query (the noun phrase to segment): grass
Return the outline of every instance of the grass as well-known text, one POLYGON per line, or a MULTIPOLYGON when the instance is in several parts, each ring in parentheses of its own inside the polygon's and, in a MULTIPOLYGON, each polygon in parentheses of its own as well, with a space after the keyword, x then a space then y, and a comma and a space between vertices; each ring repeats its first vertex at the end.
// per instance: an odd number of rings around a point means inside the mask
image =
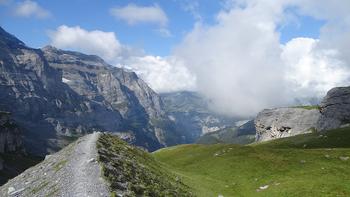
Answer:
POLYGON ((343 128, 334 130, 321 134, 309 134, 276 140, 274 141, 246 146, 224 144, 206 145, 183 145, 162 149, 153 153, 154 158, 168 167, 168 169, 180 176, 185 184, 192 188, 194 193, 198 196, 205 197, 222 195, 227 196, 346 196, 350 196, 350 159, 344 162, 340 157, 350 157, 350 128, 343 128), (268 188, 263 190, 259 188, 268 184, 268 188))
POLYGON ((64 165, 69 161, 65 159, 66 160, 63 160, 57 163, 53 166, 53 168, 55 171, 56 172, 57 172, 64 167, 64 165))
POLYGON ((49 183, 46 181, 44 181, 44 182, 39 185, 39 186, 32 189, 31 192, 32 194, 36 194, 37 193, 47 186, 49 183))
POLYGON ((99 161, 102 165, 102 172, 104 177, 110 184, 111 196, 115 196, 120 191, 126 192, 124 196, 191 196, 190 192, 188 192, 189 188, 184 185, 174 174, 166 169, 163 165, 158 162, 148 153, 135 147, 130 146, 126 143, 115 136, 104 134, 99 139, 97 145, 99 156, 99 161))
POLYGON ((295 106, 292 108, 299 108, 309 110, 317 109, 318 110, 321 108, 317 105, 313 105, 315 106, 295 106))

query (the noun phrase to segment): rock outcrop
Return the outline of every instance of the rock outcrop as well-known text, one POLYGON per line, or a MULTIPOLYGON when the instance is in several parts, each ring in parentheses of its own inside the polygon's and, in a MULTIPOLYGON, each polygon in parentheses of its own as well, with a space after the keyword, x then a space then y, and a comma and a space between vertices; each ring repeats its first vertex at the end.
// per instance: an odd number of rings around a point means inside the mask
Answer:
POLYGON ((16 38, 0 28, 0 110, 11 112, 15 121, 24 131, 24 144, 29 152, 37 154, 43 154, 56 151, 69 143, 73 139, 90 132, 97 131, 121 132, 130 134, 130 143, 145 147, 151 151, 167 145, 179 143, 178 136, 173 130, 164 127, 169 125, 158 123, 170 122, 163 112, 161 98, 132 72, 110 66, 97 56, 59 50, 52 47, 46 47, 42 49, 32 49, 16 38))
POLYGON ((268 109, 264 110, 258 114, 255 120, 256 134, 256 141, 266 141, 274 139, 292 136, 300 134, 308 133, 316 131, 318 121, 321 115, 319 109, 309 109, 301 107, 296 107, 294 108, 286 108, 268 109))
POLYGON ((327 94, 322 101, 320 105, 320 110, 322 115, 318 122, 317 129, 321 131, 323 130, 327 130, 342 127, 340 126, 348 125, 350 122, 350 87, 338 87, 330 90, 327 94))

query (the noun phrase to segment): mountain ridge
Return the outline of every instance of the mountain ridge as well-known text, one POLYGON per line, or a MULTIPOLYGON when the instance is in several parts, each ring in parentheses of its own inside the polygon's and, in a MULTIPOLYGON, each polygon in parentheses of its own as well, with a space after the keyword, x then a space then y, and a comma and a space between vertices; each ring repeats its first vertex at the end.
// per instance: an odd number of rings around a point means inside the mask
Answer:
POLYGON ((0 93, 0 110, 11 112, 18 125, 23 129, 24 143, 28 151, 40 155, 56 151, 69 143, 71 138, 73 139, 93 131, 108 131, 118 133, 131 143, 153 150, 172 144, 182 143, 176 132, 170 128, 159 127, 165 125, 155 125, 154 122, 167 122, 171 123, 165 115, 160 97, 133 72, 127 72, 120 68, 112 67, 97 56, 68 51, 60 50, 49 46, 42 49, 35 49, 28 47, 21 41, 1 28, 0 33, 0 93), (74 79, 76 83, 68 83, 74 79))

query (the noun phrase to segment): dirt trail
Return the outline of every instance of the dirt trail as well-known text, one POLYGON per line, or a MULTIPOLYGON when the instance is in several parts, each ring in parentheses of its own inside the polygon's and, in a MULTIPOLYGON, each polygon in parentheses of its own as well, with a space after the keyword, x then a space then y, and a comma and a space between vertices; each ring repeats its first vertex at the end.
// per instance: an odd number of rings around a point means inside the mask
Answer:
POLYGON ((86 197, 109 196, 109 194, 106 182, 103 179, 101 175, 100 165, 97 162, 97 152, 96 143, 99 137, 99 133, 93 133, 82 138, 81 141, 77 145, 74 151, 71 156, 71 158, 67 165, 65 169, 67 172, 68 177, 66 178, 66 182, 61 190, 64 196, 84 196, 86 197))

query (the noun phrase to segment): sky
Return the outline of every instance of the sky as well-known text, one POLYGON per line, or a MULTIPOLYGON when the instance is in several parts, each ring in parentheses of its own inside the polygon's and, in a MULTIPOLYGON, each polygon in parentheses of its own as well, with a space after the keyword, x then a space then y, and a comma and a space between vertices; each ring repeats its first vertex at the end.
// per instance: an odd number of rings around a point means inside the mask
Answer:
POLYGON ((30 46, 36 48, 52 45, 58 48, 99 55, 112 65, 133 70, 158 93, 188 90, 197 91, 211 101, 213 110, 227 115, 245 117, 253 116, 262 109, 283 106, 313 104, 319 102, 329 89, 338 86, 348 86, 350 81, 350 1, 346 0, 209 0, 105 0, 101 1, 85 0, 49 0, 0 0, 0 24, 4 29, 13 34, 30 46))

